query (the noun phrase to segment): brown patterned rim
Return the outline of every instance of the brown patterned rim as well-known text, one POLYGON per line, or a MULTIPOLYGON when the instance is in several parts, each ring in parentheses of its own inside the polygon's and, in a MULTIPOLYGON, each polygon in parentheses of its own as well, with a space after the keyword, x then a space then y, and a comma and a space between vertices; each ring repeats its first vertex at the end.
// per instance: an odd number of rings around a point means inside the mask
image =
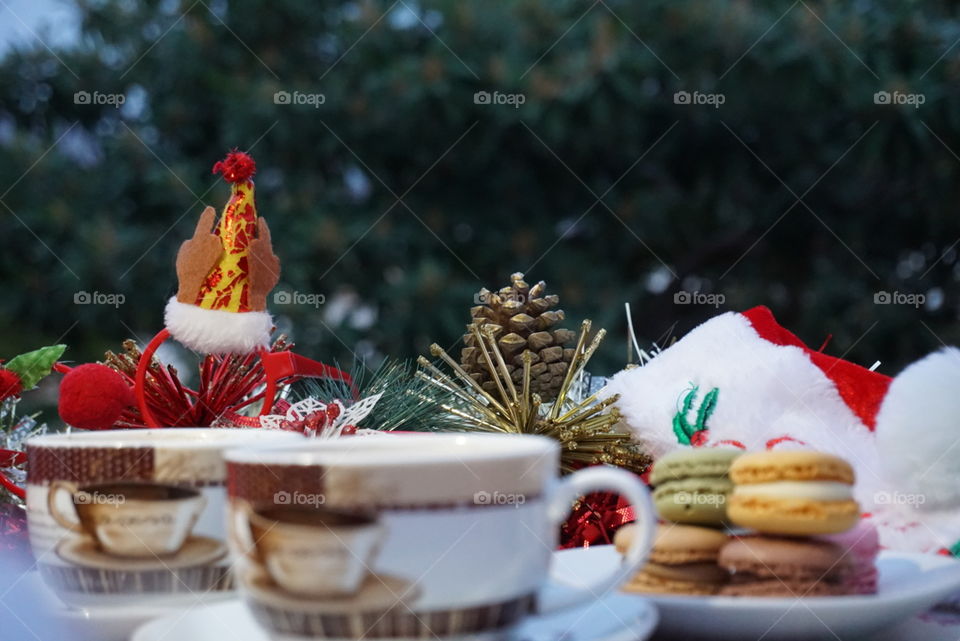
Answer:
POLYGON ((52 448, 27 445, 28 463, 28 484, 45 484, 57 480, 66 480, 82 483, 91 483, 109 480, 142 481, 154 480, 154 447, 114 448, 107 447, 67 448, 52 448))
POLYGON ((276 633, 315 639, 422 638, 427 639, 439 637, 494 631, 516 624, 534 610, 535 597, 531 594, 498 603, 480 606, 439 611, 413 612, 401 605, 387 611, 337 614, 291 611, 264 604, 246 597, 247 603, 259 623, 267 629, 276 633))
POLYGON ((225 477, 224 452, 229 449, 253 445, 289 445, 303 437, 292 432, 265 430, 216 428, 161 428, 150 430, 113 430, 46 435, 31 438, 26 445, 28 460, 28 484, 41 485, 57 480, 65 480, 83 484, 113 480, 136 481, 158 481, 197 486, 223 486, 225 477))
MULTIPOLYGON (((156 449, 149 447, 125 448, 51 448, 27 445, 28 465, 28 485, 46 485, 53 481, 64 480, 82 484, 87 484, 110 481, 157 481, 156 449)), ((224 479, 180 478, 168 480, 170 484, 197 487, 224 487, 224 479)))
POLYGON ((229 566, 197 566, 185 568, 133 571, 99 569, 38 563, 38 568, 44 581, 58 591, 88 594, 118 595, 196 593, 212 591, 225 591, 235 589, 229 566))
MULTIPOLYGON (((241 499, 255 506, 274 504, 289 504, 277 498, 282 494, 288 499, 298 494, 314 496, 326 492, 324 480, 325 475, 322 467, 309 465, 285 465, 258 463, 241 463, 230 461, 227 466, 227 494, 232 499, 241 499)), ((491 501, 485 502, 476 496, 463 500, 436 502, 400 503, 389 501, 372 501, 369 497, 359 498, 354 502, 347 496, 336 496, 335 507, 345 509, 370 509, 400 511, 467 509, 478 509, 496 507, 516 507, 513 503, 508 504, 491 501)), ((524 504, 542 499, 542 492, 524 492, 522 496, 524 504)), ((493 496, 486 492, 488 498, 493 496)))

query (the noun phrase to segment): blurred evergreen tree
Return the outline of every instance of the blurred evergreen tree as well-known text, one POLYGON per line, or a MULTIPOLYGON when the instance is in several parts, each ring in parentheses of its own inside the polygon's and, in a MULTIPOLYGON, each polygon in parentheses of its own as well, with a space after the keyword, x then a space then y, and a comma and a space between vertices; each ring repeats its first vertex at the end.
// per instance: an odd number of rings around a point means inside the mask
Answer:
POLYGON ((460 336, 476 289, 505 285, 512 270, 547 280, 573 322, 589 316, 612 333, 592 365, 597 373, 618 369, 627 354, 622 303, 631 302, 642 343, 681 333, 716 312, 712 306, 674 304, 678 290, 723 294, 722 310, 770 304, 781 321, 814 345, 833 332, 831 351, 868 365, 880 358, 887 373, 943 343, 960 343, 957 246, 960 132, 960 18, 956 2, 832 1, 523 0, 173 1, 80 0, 81 36, 74 45, 50 50, 38 43, 10 52, 0 62, 0 279, 0 355, 63 337, 74 360, 93 360, 131 334, 143 340, 161 327, 163 303, 176 287, 172 258, 206 203, 222 208, 228 190, 209 170, 228 148, 251 149, 258 162, 258 207, 269 220, 284 267, 281 290, 326 296, 324 305, 271 305, 303 353, 326 360, 424 353, 432 339, 449 346, 460 336), (81 291, 124 294, 121 307, 73 304, 81 291), (923 293, 926 305, 874 304, 876 292, 923 293), (677 91, 724 94, 720 107, 675 103, 677 91), (878 91, 923 94, 922 106, 876 104, 878 91), (523 94, 523 105, 476 104, 475 93, 523 94), (77 92, 124 95, 124 105, 77 103, 77 92), (323 94, 323 104, 292 104, 305 95, 323 94))

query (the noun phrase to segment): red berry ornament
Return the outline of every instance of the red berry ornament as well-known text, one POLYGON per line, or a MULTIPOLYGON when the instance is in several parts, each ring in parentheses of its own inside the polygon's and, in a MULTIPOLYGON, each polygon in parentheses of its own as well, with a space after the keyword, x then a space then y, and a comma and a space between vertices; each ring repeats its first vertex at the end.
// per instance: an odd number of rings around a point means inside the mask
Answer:
POLYGON ((63 421, 72 426, 82 429, 109 429, 119 420, 124 410, 136 404, 133 392, 118 372, 104 365, 94 363, 77 366, 65 375, 60 387, 59 414, 63 421))
POLYGON ((0 368, 0 400, 20 395, 23 392, 21 378, 14 372, 8 369, 0 368))

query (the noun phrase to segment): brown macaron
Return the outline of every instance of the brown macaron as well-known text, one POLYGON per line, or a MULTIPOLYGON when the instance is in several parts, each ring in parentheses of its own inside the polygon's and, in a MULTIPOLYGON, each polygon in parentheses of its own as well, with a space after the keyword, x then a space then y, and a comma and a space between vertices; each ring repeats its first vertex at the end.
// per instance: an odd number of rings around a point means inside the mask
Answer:
MULTIPOLYGON (((727 536, 722 532, 708 528, 682 525, 662 524, 658 527, 648 563, 623 587, 625 591, 649 593, 703 595, 715 594, 727 581, 728 573, 717 565, 718 554, 727 541, 727 536)), ((615 535, 614 542, 618 551, 625 553, 635 535, 635 527, 629 525, 620 529, 615 535)))
POLYGON ((720 590, 720 594, 731 596, 757 596, 782 597, 825 596, 851 594, 854 590, 850 581, 852 566, 842 547, 823 540, 764 536, 755 535, 734 538, 720 551, 718 564, 732 574, 730 582, 720 590))

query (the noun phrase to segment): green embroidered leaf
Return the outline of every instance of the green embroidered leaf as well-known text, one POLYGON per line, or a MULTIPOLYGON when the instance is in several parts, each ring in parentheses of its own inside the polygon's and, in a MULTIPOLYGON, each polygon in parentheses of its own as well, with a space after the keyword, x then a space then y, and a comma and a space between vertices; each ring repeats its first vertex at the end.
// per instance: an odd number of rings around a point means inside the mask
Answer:
POLYGON ((948 550, 953 557, 960 558, 960 541, 955 542, 948 550))
POLYGON ((690 445, 690 436, 692 435, 687 433, 687 429, 683 425, 680 413, 678 413, 673 420, 673 430, 677 438, 678 442, 684 445, 690 445))
POLYGON ((50 374, 53 366, 64 352, 67 346, 62 344, 44 347, 16 356, 4 365, 5 368, 11 370, 19 376, 24 390, 32 389, 45 377, 50 374))
POLYGON ((695 431, 694 427, 690 425, 687 419, 687 414, 691 408, 698 391, 698 386, 693 386, 684 397, 681 408, 675 415, 673 421, 673 428, 678 440, 681 444, 690 444, 690 440, 695 431))
POLYGON ((707 421, 712 414, 716 407, 719 389, 715 387, 705 396, 696 413, 696 422, 692 426, 686 417, 693 405, 699 390, 699 386, 693 385, 687 392, 678 411, 673 418, 673 430, 680 444, 689 445, 694 434, 708 430, 707 421))
POLYGON ((718 388, 713 388, 705 397, 698 411, 696 424, 699 429, 702 430, 708 429, 706 422, 715 409, 718 395, 718 388))

